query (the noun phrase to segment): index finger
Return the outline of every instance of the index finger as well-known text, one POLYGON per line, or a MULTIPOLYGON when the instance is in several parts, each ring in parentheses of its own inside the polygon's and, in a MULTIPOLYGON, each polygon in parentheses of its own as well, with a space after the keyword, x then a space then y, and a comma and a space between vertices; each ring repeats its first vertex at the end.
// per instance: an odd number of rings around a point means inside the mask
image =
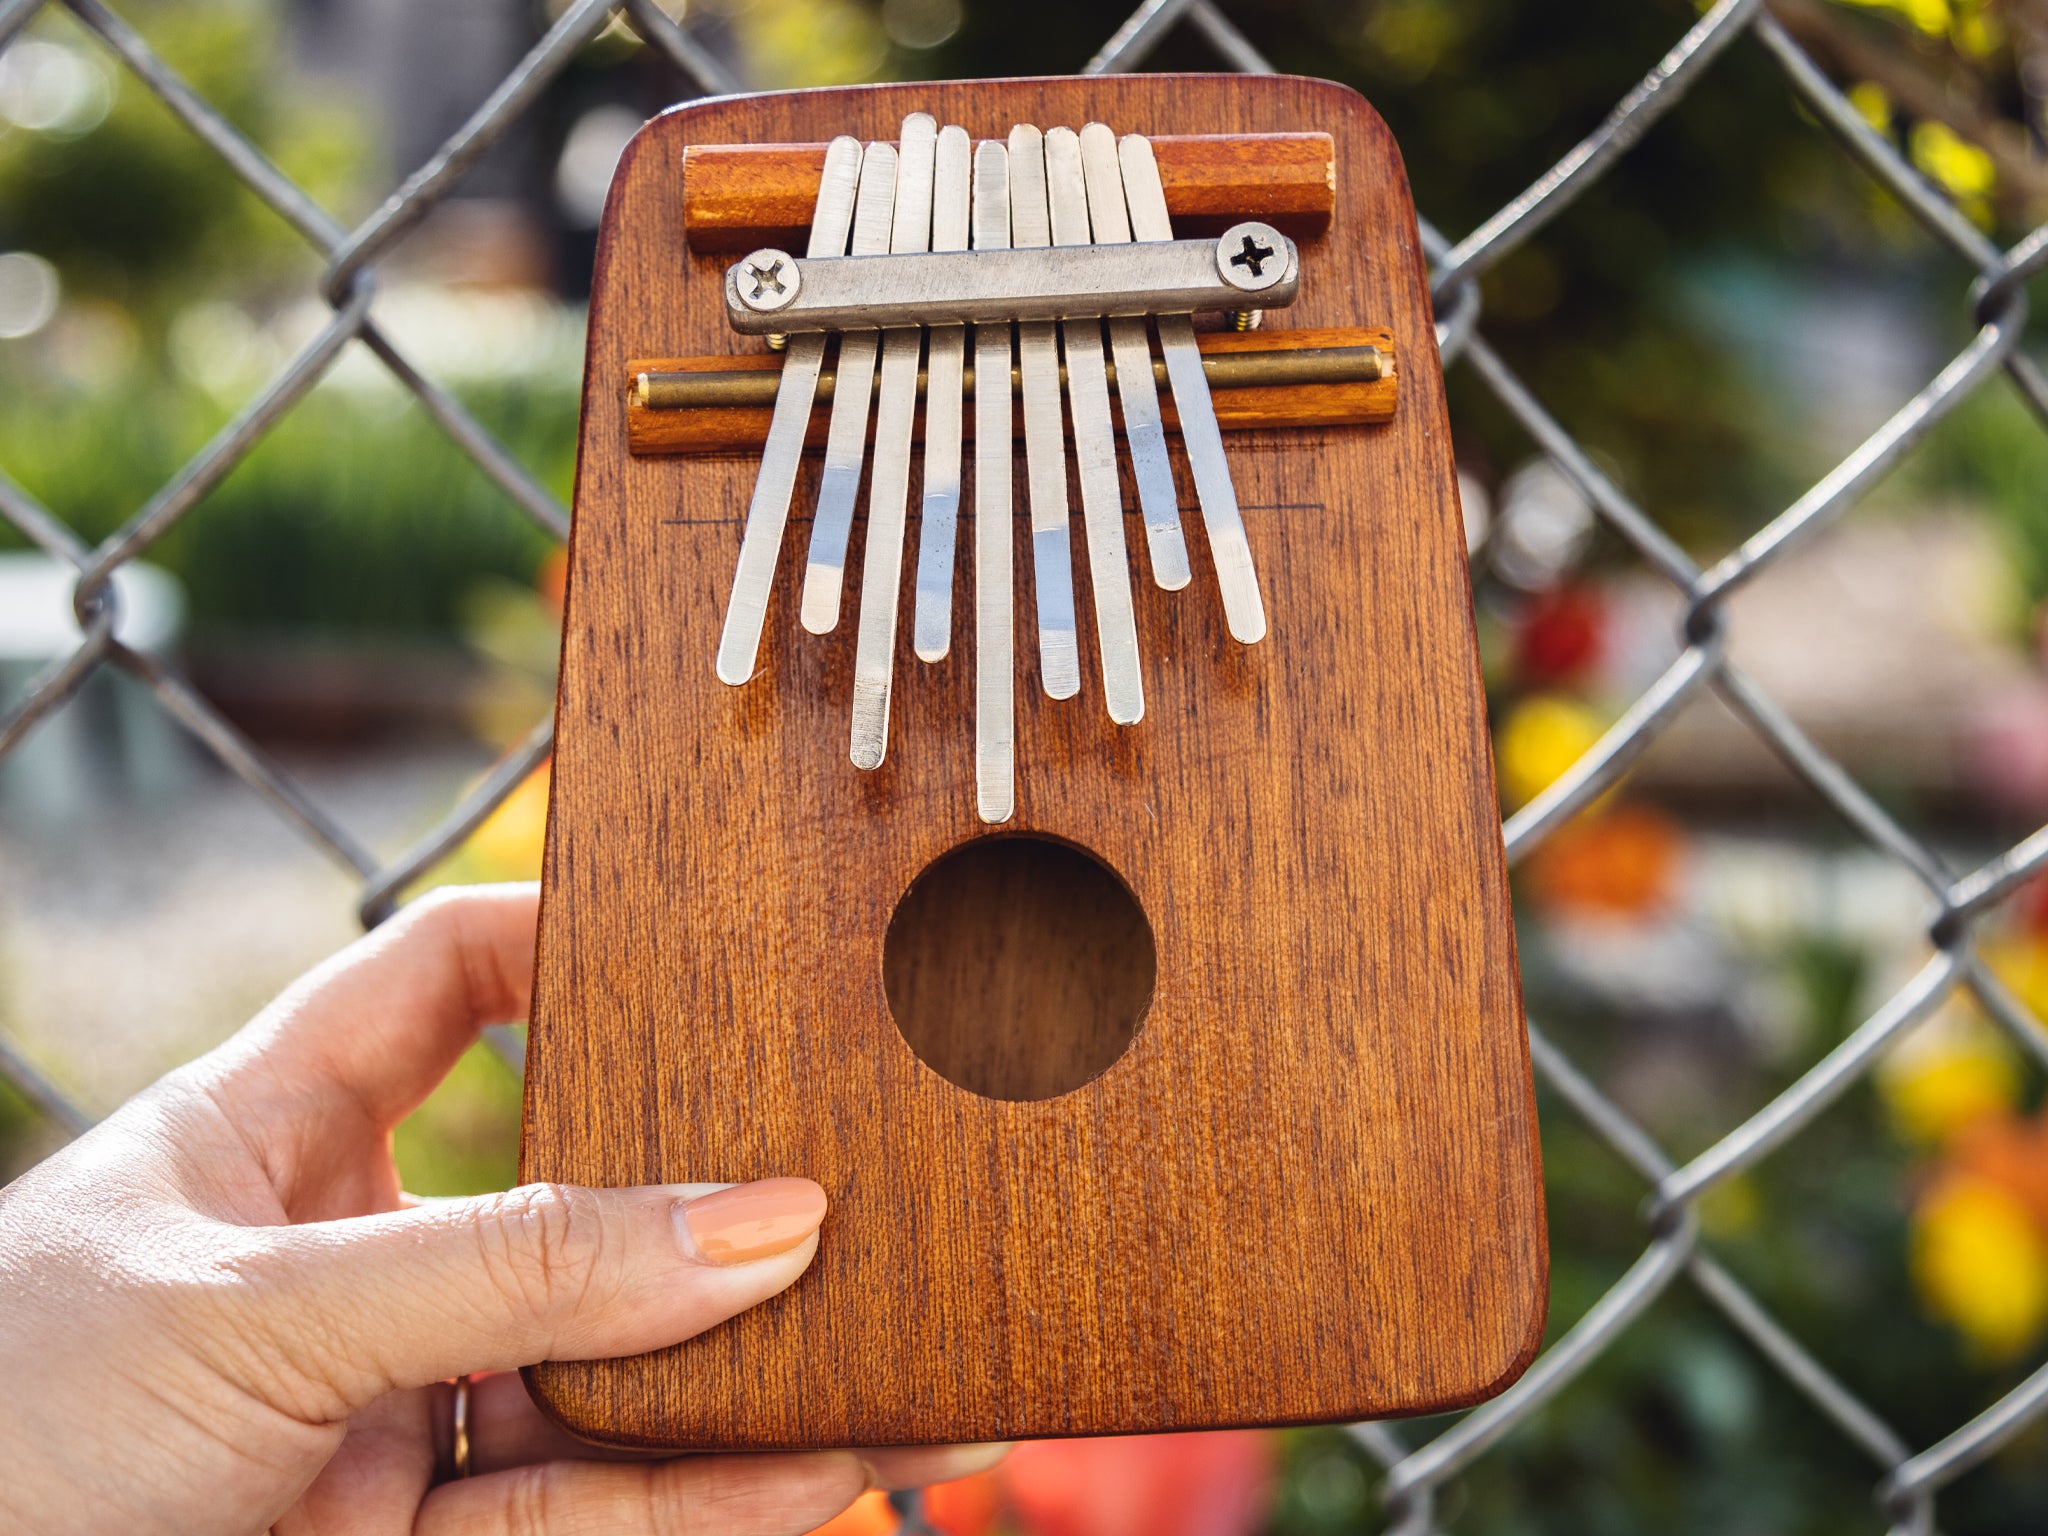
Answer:
POLYGON ((290 1099, 328 1100, 359 1114, 381 1130, 393 1127, 422 1103, 486 1025, 526 1018, 532 987, 539 887, 531 884, 445 888, 430 894, 300 978, 251 1021, 225 1049, 229 1093, 244 1083, 285 1090, 290 1099))

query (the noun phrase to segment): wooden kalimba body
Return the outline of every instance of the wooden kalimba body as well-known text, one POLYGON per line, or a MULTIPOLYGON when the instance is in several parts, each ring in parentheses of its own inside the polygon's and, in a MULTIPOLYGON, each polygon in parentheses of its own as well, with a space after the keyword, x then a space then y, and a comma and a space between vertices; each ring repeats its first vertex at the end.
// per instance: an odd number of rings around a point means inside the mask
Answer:
POLYGON ((646 1447, 781 1447, 938 1442, 1378 1417, 1455 1408, 1504 1388, 1533 1356, 1545 1318, 1546 1260, 1533 1102, 1449 431, 1414 212, 1391 136, 1355 93, 1299 78, 1140 76, 879 87, 707 100, 656 118, 625 153, 604 218, 594 284, 527 1097, 524 1175, 602 1185, 811 1176, 832 1199, 815 1264, 788 1293, 679 1347, 632 1359, 543 1365, 529 1375, 539 1400, 579 1434, 646 1447))

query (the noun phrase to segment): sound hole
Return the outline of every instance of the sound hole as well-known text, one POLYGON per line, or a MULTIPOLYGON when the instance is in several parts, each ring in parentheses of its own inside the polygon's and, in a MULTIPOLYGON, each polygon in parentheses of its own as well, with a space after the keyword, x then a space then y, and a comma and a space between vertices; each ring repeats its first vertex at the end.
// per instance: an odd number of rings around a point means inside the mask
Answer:
POLYGON ((893 913, 883 955, 885 993, 897 1025, 918 1058, 953 1084, 978 1094, 1003 1100, 1041 1100, 1069 1092, 1102 1073, 1129 1047, 1149 1003, 1156 978, 1156 948, 1150 925, 1135 898, 1119 878, 1096 859, 1068 845, 1033 836, 1006 836, 969 843, 938 858, 920 874, 893 913))

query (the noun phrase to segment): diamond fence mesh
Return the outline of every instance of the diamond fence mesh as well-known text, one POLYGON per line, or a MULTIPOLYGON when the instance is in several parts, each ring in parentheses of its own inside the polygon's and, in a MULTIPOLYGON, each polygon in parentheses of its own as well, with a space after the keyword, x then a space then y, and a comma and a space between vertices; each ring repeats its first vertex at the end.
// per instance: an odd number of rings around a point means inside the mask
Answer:
MULTIPOLYGON (((1690 1286, 1868 1461, 1878 1516, 1899 1536, 1936 1530, 1936 1497, 2048 1411, 2048 1365, 1931 1445, 1911 1446, 1744 1287, 1703 1243, 1698 1208, 1709 1192, 1790 1144, 1869 1071, 1883 1050, 1959 992, 1971 996, 2021 1051, 2048 1067, 2048 1033, 1977 952, 1981 921, 2048 864, 2048 827, 1978 867, 1960 871, 1896 819, 1729 658, 1729 597, 1845 512, 1963 400, 2003 378, 2048 430, 2048 378, 2019 348, 2029 281, 2048 264, 2048 225, 2004 251, 1874 128, 1757 0, 1718 0, 1586 138, 1474 231, 1454 242, 1425 224, 1445 363, 1473 375, 1684 605, 1681 653, 1574 766, 1505 822, 1508 855, 1518 861, 1624 777, 1642 752, 1704 694, 1714 694, 1865 842, 1925 886, 1933 958, 1786 1089, 1685 1162, 1668 1154, 1531 1020, 1530 1037, 1539 1081, 1644 1182, 1644 1244, 1632 1268, 1542 1354, 1517 1386, 1418 1445, 1413 1428, 1363 1423, 1350 1432, 1384 1471, 1390 1529, 1412 1536, 1435 1530, 1437 1494, 1576 1380, 1675 1286, 1690 1286), (1855 450, 1737 547, 1704 569, 1626 494, 1505 364, 1483 335, 1479 279, 1592 187, 1736 45, 1763 50, 1796 98, 1854 161, 1976 274, 1970 342, 1855 450)), ((324 259, 328 323, 208 444, 110 536, 94 546, 1 474, 0 514, 38 548, 70 567, 82 643, 39 673, 0 716, 1 758, 109 666, 144 684, 161 707, 319 851, 360 880, 359 917, 373 925, 391 912, 400 894, 473 832, 549 753, 552 723, 544 718, 445 818, 395 858, 382 861, 174 667, 117 639, 114 572, 151 549, 324 377, 349 341, 360 340, 524 515, 556 540, 566 537, 570 514, 448 390, 420 371, 370 317, 378 267, 588 44, 619 16, 673 65, 684 90, 719 94, 745 85, 652 0, 575 0, 473 114, 359 226, 344 228, 168 66, 133 27, 99 0, 0 0, 0 52, 47 6, 68 12, 324 259)), ((1081 66, 1089 73, 1135 69, 1176 28, 1195 33, 1228 68, 1261 73, 1271 66, 1211 0, 1147 0, 1081 66)), ((2 1037, 0 1071, 42 1115, 74 1134, 91 1118, 2 1037)), ((905 1530, 924 1529, 915 1498, 900 1497, 905 1530)))

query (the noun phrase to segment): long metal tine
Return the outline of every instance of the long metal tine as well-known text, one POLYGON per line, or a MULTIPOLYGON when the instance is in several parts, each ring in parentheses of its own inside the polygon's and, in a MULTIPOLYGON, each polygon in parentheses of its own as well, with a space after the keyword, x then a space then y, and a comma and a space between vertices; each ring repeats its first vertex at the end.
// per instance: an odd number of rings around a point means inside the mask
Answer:
MULTIPOLYGON (((1142 317, 1124 316, 1108 320, 1109 339, 1117 376, 1117 388, 1155 583, 1164 590, 1180 590, 1189 584, 1191 576, 1156 384, 1153 375, 1147 325, 1142 317)), ((1132 235, 1115 134, 1105 124, 1092 123, 1080 130, 1079 139, 1093 239, 1098 243, 1130 243, 1132 235)))
MULTIPOLYGON (((978 388, 975 394, 976 753, 977 813, 987 823, 1007 822, 1015 808, 1014 595, 1012 536, 1013 409, 1010 389, 978 388)), ((1010 244, 1009 156, 1005 144, 988 140, 977 147, 974 164, 973 243, 975 249, 1002 249, 1010 244)), ((975 363, 977 380, 1007 380, 1011 366, 1011 333, 1007 323, 975 326, 975 363)))
MULTIPOLYGON (((1210 545, 1230 634, 1242 643, 1255 643, 1266 634, 1266 620, 1249 545, 1189 315, 1160 315, 1157 320, 1162 352, 1180 421, 1180 429, 1210 545)), ((1119 154, 1134 237, 1140 242, 1172 239, 1171 223, 1150 140, 1133 133, 1119 141, 1119 154)))
MULTIPOLYGON (((743 684, 752 675, 824 357, 826 338, 822 332, 794 336, 788 344, 760 469, 748 513, 717 660, 718 677, 729 685, 743 684)), ((807 250, 812 257, 840 255, 846 250, 862 163, 862 148, 855 138, 840 135, 829 146, 807 250)))
MULTIPOLYGON (((1018 368, 1020 374, 1042 688, 1052 698, 1070 698, 1079 691, 1079 669, 1056 326, 1051 322, 1026 322, 1017 326, 1018 368)), ((1008 143, 1012 246, 1020 247, 1050 246, 1051 236, 1042 131, 1031 125, 1016 125, 1010 132, 1008 143)))
MULTIPOLYGON (((1143 717, 1144 701, 1127 553, 1122 524, 1122 502, 1100 322, 1087 319, 1060 322, 1075 452, 1087 543, 1102 675, 1108 714, 1117 724, 1134 724, 1143 717)), ((1078 135, 1062 126, 1045 133, 1045 152, 1053 241, 1057 247, 1091 243, 1088 204, 1078 135)))
MULTIPOLYGON (((862 769, 878 769, 885 756, 893 679, 912 440, 923 333, 914 327, 884 332, 856 649, 850 744, 850 760, 862 769)), ((931 240, 937 125, 929 114, 915 113, 903 120, 890 252, 898 254, 928 249, 931 240)))
MULTIPOLYGON (((846 553, 865 454, 868 418, 879 337, 875 331, 852 331, 839 337, 835 390, 800 607, 800 620, 806 631, 822 635, 836 627, 840 611, 846 553)), ((894 145, 872 142, 865 150, 860 169, 851 242, 852 254, 885 254, 890 247, 899 156, 894 145)))
MULTIPOLYGON (((960 500, 965 326, 932 326, 928 338, 924 475, 912 645, 918 658, 931 663, 943 659, 950 649, 953 581, 960 500)), ((938 136, 934 180, 931 248, 935 251, 963 251, 969 249, 972 146, 965 129, 948 125, 938 136)))

